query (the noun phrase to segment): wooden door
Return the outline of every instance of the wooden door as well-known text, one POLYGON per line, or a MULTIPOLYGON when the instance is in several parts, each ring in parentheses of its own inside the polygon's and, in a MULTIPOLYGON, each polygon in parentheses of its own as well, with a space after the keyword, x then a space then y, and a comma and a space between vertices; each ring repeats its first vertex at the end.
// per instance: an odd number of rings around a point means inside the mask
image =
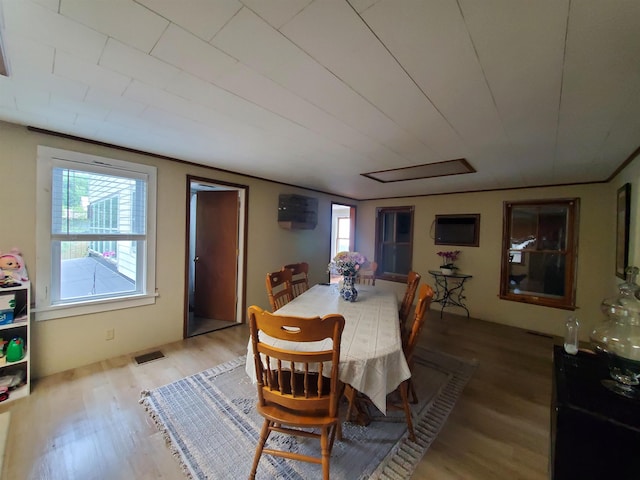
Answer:
POLYGON ((237 191, 204 191, 197 193, 196 209, 195 248, 195 259, 194 314, 199 317, 236 322, 238 231, 238 214, 239 204, 237 191))

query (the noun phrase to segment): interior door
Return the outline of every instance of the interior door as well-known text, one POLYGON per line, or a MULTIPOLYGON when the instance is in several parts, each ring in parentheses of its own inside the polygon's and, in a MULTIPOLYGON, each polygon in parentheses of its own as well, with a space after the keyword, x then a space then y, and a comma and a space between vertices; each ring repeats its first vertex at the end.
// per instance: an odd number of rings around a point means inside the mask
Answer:
POLYGON ((236 308, 238 245, 238 215, 239 203, 237 191, 202 191, 197 193, 196 212, 194 274, 195 278, 194 295, 194 314, 199 317, 235 322, 236 308))

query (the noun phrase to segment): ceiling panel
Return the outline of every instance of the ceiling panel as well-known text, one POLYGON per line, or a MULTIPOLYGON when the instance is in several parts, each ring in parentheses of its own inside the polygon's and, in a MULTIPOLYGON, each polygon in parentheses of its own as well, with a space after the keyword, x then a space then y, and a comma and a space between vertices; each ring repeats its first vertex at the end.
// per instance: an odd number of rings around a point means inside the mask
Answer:
POLYGON ((563 70, 564 40, 568 11, 568 1, 549 0, 536 2, 514 2, 507 0, 490 0, 491 9, 476 2, 466 0, 461 2, 461 8, 488 85, 495 102, 500 120, 517 158, 537 157, 537 161, 553 163, 563 70))
POLYGON ((309 5, 314 0, 279 0, 276 2, 266 2, 263 0, 243 0, 243 4, 245 5, 272 26, 277 29, 283 25, 309 5))
POLYGON ((161 37, 153 49, 151 55, 198 77, 210 81, 214 80, 236 64, 236 60, 208 43, 172 23, 161 37))
POLYGON ((156 58, 148 55, 134 48, 110 38, 107 42, 99 62, 102 67, 138 80, 157 88, 164 88, 180 73, 180 69, 156 58))
POLYGON ((197 0, 136 0, 137 2, 177 25, 206 41, 210 40, 222 27, 243 5, 237 0, 197 0))
MULTIPOLYGON (((640 43, 638 37, 640 14, 640 2, 626 1, 622 2, 586 2, 572 2, 568 28, 565 69, 558 136, 558 157, 569 163, 579 162, 583 158, 591 158, 600 151, 611 129, 619 117, 626 114, 631 97, 637 93, 640 82, 640 43)), ((640 121, 635 114, 634 126, 640 130, 640 121)))
MULTIPOLYGON (((403 2, 401 9, 391 0, 377 3, 363 13, 363 17, 406 70, 437 111, 441 122, 458 135, 456 139, 446 137, 446 144, 463 143, 470 147, 484 144, 489 140, 506 139, 496 108, 463 18, 456 3, 436 1, 403 2)), ((428 124, 426 130, 437 133, 436 137, 442 137, 442 128, 438 129, 428 124)))
POLYGON ((148 53, 155 44, 162 33, 167 28, 169 21, 131 0, 113 0, 109 1, 99 0, 92 1, 80 0, 60 0, 60 13, 65 16, 96 31, 107 35, 142 51, 148 53))
POLYGON ((9 33, 14 32, 49 46, 58 48, 72 53, 90 61, 97 61, 103 46, 106 40, 106 36, 37 4, 27 1, 18 1, 2 0, 2 12, 4 19, 4 26, 9 33))

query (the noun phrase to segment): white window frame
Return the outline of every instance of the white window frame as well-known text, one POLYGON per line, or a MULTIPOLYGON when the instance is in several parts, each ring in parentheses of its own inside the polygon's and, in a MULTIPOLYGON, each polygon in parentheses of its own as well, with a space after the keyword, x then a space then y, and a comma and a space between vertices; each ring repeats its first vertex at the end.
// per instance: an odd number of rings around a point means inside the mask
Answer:
POLYGON ((38 160, 37 166, 36 263, 35 320, 44 320, 95 313, 153 304, 157 295, 155 285, 156 243, 156 213, 157 171, 156 167, 43 146, 38 146, 37 154, 38 160), (142 259, 144 264, 143 285, 139 294, 125 294, 108 298, 92 299, 70 303, 60 303, 53 305, 50 297, 52 278, 52 257, 51 253, 52 231, 52 169, 60 166, 76 169, 121 176, 143 177, 147 180, 146 251, 142 259))

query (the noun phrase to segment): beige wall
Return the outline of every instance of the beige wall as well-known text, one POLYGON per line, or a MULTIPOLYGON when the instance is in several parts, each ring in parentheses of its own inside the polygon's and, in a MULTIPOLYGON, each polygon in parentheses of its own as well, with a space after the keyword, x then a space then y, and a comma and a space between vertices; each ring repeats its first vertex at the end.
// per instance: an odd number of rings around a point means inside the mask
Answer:
MULTIPOLYGON (((118 355, 147 350, 182 338, 184 309, 184 290, 186 179, 187 174, 249 186, 246 291, 247 304, 268 305, 264 287, 264 273, 293 261, 305 260, 310 263, 311 284, 327 280, 326 267, 330 252, 331 201, 355 204, 350 200, 214 170, 32 132, 23 127, 0 122, 0 170, 4 179, 0 200, 7 218, 0 237, 0 249, 7 250, 15 246, 22 250, 33 283, 35 279, 35 190, 37 145, 43 145, 158 166, 158 238, 157 285, 159 296, 155 305, 34 323, 31 348, 33 376, 42 376, 118 355), (277 201, 279 193, 296 193, 317 197, 319 201, 319 223, 315 230, 287 231, 277 226, 277 201), (105 341, 105 331, 115 329, 115 340, 105 341)), ((624 182, 632 182, 632 221, 631 262, 640 266, 640 226, 635 217, 639 211, 640 162, 636 161, 609 184, 546 188, 420 197, 408 199, 359 202, 357 216, 356 248, 372 259, 374 251, 375 209, 379 206, 416 205, 413 266, 431 283, 427 270, 439 266, 438 248, 431 237, 431 227, 435 214, 456 213, 481 213, 480 248, 461 247, 463 253, 458 263, 463 271, 473 275, 466 290, 468 305, 474 317, 545 333, 561 335, 568 311, 500 300, 498 296, 503 200, 581 197, 577 298, 577 314, 582 324, 581 337, 585 341, 592 327, 601 320, 599 305, 603 298, 615 293, 618 281, 614 274, 615 193, 624 182)), ((382 281, 376 283, 402 294, 403 284, 382 281)))
POLYGON ((313 283, 327 280, 326 268, 330 254, 331 201, 345 201, 340 197, 333 197, 278 184, 186 164, 32 132, 23 127, 0 122, 0 171, 4 180, 0 195, 0 203, 6 216, 0 239, 0 249, 21 248, 33 286, 37 276, 35 269, 35 246, 36 152, 38 144, 129 161, 158 166, 157 278, 156 284, 159 297, 154 305, 90 315, 43 321, 33 323, 31 352, 33 376, 38 377, 80 366, 121 354, 143 351, 182 338, 183 326, 185 281, 186 175, 192 175, 249 186, 246 291, 247 305, 256 304, 266 308, 268 304, 264 283, 264 274, 286 263, 304 260, 310 263, 310 278, 313 283), (298 193, 319 198, 319 225, 313 230, 291 231, 280 228, 276 222, 279 193, 298 193), (115 329, 115 340, 105 341, 106 329, 115 329))
MULTIPOLYGON (((457 264, 461 272, 474 275, 465 285, 466 302, 473 317, 548 334, 563 335, 565 321, 569 311, 503 300, 499 299, 500 264, 503 210, 503 202, 530 199, 580 197, 579 251, 577 289, 577 315, 582 323, 581 337, 584 341, 593 327, 601 319, 599 305, 603 298, 611 294, 614 275, 614 224, 615 194, 607 183, 592 185, 485 192, 360 202, 358 213, 358 250, 370 257, 374 254, 375 212, 377 207, 415 205, 415 214, 413 268, 423 275, 423 280, 433 285, 433 278, 428 273, 428 269, 437 269, 441 262, 436 252, 451 248, 434 245, 432 224, 436 214, 481 213, 480 247, 455 247, 463 252, 457 264)), ((461 308, 446 309, 452 313, 465 314, 461 308)))

